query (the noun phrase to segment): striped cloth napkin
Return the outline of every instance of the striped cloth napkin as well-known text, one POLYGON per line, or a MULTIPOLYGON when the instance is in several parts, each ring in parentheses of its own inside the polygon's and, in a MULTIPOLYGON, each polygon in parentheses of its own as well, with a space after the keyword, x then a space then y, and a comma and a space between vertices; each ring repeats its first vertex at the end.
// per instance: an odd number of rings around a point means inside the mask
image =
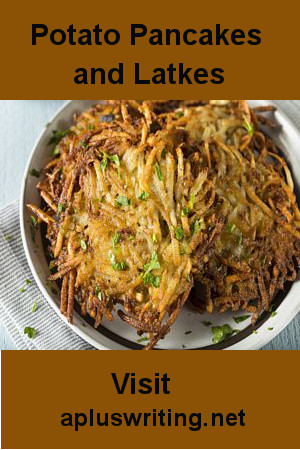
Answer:
MULTIPOLYGON (((84 350, 93 348, 71 330, 54 311, 43 297, 34 280, 29 268, 22 245, 19 222, 18 201, 0 210, 0 319, 9 333, 17 349, 66 350, 84 350), (29 339, 23 329, 28 326, 33 327, 38 331, 35 339, 29 339), (32 308, 36 302, 38 308, 33 313, 32 308), (27 285, 26 280, 31 280, 27 285)), ((275 102, 300 130, 300 100, 277 100, 275 102)), ((274 348, 269 343, 268 348, 274 348)))
POLYGON ((93 348, 69 328, 49 305, 39 290, 34 280, 27 262, 22 243, 19 222, 19 203, 16 202, 0 210, 0 319, 9 333, 17 349, 22 350, 30 349, 53 350, 84 350, 93 348), (38 330, 35 339, 30 339, 23 331, 27 325, 38 330), (33 307, 36 303, 36 309, 33 313, 33 307))

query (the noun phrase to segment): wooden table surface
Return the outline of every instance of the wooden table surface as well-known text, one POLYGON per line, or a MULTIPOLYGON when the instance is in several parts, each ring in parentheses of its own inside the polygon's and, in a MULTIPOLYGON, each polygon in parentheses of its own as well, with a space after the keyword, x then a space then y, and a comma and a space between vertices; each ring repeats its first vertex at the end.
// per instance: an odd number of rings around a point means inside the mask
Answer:
MULTIPOLYGON (((33 146, 38 136, 45 125, 52 117, 60 106, 64 103, 64 100, 2 100, 0 103, 0 159, 1 163, 0 174, 0 208, 5 205, 13 201, 19 197, 22 177, 26 162, 33 146)), ((299 331, 300 323, 300 315, 298 315, 282 332, 267 345, 264 349, 300 349, 300 335, 299 331)), ((0 322, 0 349, 13 349, 15 348, 10 338, 2 324, 0 322)))

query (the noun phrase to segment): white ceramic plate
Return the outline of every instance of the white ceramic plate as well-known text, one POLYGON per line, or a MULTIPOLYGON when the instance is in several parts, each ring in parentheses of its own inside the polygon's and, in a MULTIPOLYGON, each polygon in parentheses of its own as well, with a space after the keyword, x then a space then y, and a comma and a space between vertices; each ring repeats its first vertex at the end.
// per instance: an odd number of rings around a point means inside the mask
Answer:
MULTIPOLYGON (((40 231, 36 232, 35 244, 32 239, 32 235, 30 214, 24 205, 28 203, 40 204, 40 197, 36 188, 37 178, 28 175, 30 168, 41 169, 51 160, 51 148, 48 144, 53 130, 63 130, 70 127, 74 113, 81 112, 97 102, 97 100, 77 100, 67 102, 57 113, 40 135, 32 151, 25 171, 22 189, 20 207, 20 218, 22 238, 27 258, 34 277, 41 291, 49 303, 66 323, 79 335, 93 346, 99 349, 116 349, 143 348, 137 343, 138 337, 135 331, 118 317, 112 322, 104 322, 102 327, 98 331, 77 313, 74 314, 74 324, 70 325, 60 313, 58 295, 54 295, 46 282, 49 272, 48 265, 44 252, 40 231)), ((258 349, 265 345, 287 325, 300 310, 300 283, 299 278, 293 283, 288 292, 276 298, 277 314, 273 317, 265 313, 256 326, 257 334, 253 334, 249 319, 237 325, 234 321, 231 313, 210 315, 206 314, 201 315, 192 311, 185 307, 166 338, 156 346, 160 349, 218 349, 222 348, 231 349, 258 349), (229 324, 234 330, 239 328, 240 332, 225 342, 213 346, 211 328, 204 325, 202 321, 209 321, 216 325, 229 324)), ((284 153, 293 171, 294 180, 299 190, 300 170, 300 137, 299 133, 292 123, 278 110, 276 116, 277 120, 282 126, 282 132, 276 138, 277 143, 284 153)), ((249 101, 250 106, 266 105, 268 101, 249 101)))

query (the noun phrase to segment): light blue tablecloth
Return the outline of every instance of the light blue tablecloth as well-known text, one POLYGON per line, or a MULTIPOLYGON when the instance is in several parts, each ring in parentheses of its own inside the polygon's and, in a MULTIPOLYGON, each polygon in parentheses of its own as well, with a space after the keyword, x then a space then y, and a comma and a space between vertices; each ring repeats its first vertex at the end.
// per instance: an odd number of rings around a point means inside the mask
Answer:
MULTIPOLYGON (((45 124, 49 121, 56 111, 64 102, 63 100, 38 100, 16 101, 2 100, 0 103, 0 165, 0 208, 16 199, 19 195, 22 177, 26 162, 34 143, 45 124)), ((300 349, 300 315, 298 315, 287 328, 276 337, 265 349, 300 349)), ((7 333, 2 324, 0 324, 0 349, 13 349, 14 347, 7 333)))
MULTIPOLYGON (((0 208, 19 197, 23 173, 28 157, 37 138, 43 128, 56 111, 64 102, 63 100, 34 100, 20 101, 2 100, 0 103, 0 164, 0 208)), ((14 346, 2 324, 0 322, 0 349, 13 349, 14 346)))

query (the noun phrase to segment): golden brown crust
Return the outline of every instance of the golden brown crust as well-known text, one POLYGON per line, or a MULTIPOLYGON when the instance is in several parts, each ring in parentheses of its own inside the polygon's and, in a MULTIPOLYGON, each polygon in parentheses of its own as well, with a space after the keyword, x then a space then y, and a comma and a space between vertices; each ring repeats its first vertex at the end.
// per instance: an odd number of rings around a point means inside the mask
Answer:
POLYGON ((259 129, 259 124, 270 125, 270 120, 260 115, 273 109, 262 108, 251 111, 246 101, 131 101, 110 101, 84 112, 56 147, 59 155, 44 169, 45 177, 38 187, 45 202, 45 211, 33 205, 27 205, 39 219, 47 223, 47 235, 54 258, 55 273, 50 276, 51 280, 62 279, 61 310, 72 323, 74 299, 79 302, 83 314, 90 314, 98 328, 104 316, 110 321, 115 310, 121 306, 119 316, 142 333, 146 332, 150 335, 149 349, 165 336, 189 297, 197 310, 210 312, 243 309, 253 314, 253 322, 264 311, 268 310, 278 289, 283 289, 285 281, 295 279, 300 260, 300 215, 295 196, 292 177, 287 164, 272 141, 259 129))

